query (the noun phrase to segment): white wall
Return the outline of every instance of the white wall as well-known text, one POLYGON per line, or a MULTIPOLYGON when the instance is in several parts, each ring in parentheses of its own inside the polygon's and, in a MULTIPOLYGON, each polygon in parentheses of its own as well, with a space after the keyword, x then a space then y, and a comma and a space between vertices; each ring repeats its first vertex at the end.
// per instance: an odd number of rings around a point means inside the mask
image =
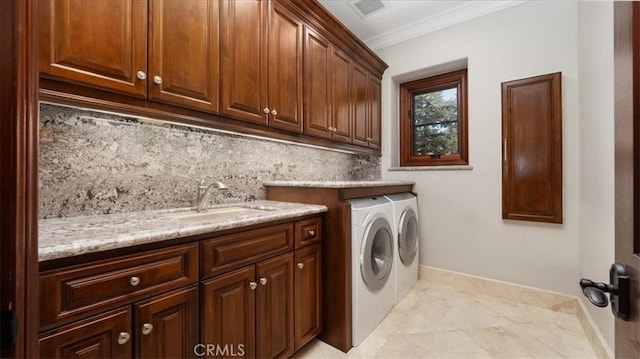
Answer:
POLYGON ((415 180, 419 198, 421 240, 420 263, 466 273, 572 294, 577 294, 578 278, 578 219, 579 203, 578 105, 577 22, 578 6, 577 2, 546 2, 525 3, 384 49, 376 52, 390 65, 383 78, 383 179, 415 180), (563 111, 563 148, 565 199, 565 217, 563 225, 501 220, 501 111, 500 82, 562 71, 563 111), (408 74, 441 64, 466 58, 468 62, 469 158, 474 170, 458 171, 386 171, 393 164, 397 164, 397 117, 398 79, 406 80, 408 74))
MULTIPOLYGON (((580 2, 578 6, 578 61, 580 85, 579 132, 580 139, 579 148, 579 174, 580 180, 579 203, 580 208, 579 231, 580 244, 579 253, 579 276, 599 281, 608 281, 608 271, 615 258, 614 247, 614 109, 613 3, 608 2, 580 2)), ((587 298, 581 297, 585 302, 590 314, 612 348, 614 347, 614 318, 609 307, 605 308, 598 308, 589 304, 587 298)))

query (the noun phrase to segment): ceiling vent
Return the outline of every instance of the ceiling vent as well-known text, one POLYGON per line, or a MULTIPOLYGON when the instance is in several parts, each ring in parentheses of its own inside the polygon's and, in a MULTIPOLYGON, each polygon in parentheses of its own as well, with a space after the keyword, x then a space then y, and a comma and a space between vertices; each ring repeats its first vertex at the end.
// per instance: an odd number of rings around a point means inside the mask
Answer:
POLYGON ((360 17, 365 18, 384 9, 389 6, 381 0, 352 0, 348 2, 354 9, 355 11, 360 17))

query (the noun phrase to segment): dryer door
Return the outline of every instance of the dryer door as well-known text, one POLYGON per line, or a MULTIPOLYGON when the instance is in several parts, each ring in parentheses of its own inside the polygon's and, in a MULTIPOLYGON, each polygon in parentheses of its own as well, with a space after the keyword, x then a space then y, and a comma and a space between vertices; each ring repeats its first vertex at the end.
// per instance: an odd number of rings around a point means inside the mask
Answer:
POLYGON ((383 288, 388 279, 392 267, 393 255, 393 243, 391 226, 387 219, 383 217, 379 217, 369 223, 365 232, 364 241, 361 248, 360 259, 360 268, 363 279, 366 285, 369 290, 376 291, 383 288))
POLYGON ((408 208, 403 211, 399 221, 398 244, 399 258, 404 265, 408 265, 412 264, 416 257, 418 248, 418 232, 417 217, 415 212, 412 208, 408 208))

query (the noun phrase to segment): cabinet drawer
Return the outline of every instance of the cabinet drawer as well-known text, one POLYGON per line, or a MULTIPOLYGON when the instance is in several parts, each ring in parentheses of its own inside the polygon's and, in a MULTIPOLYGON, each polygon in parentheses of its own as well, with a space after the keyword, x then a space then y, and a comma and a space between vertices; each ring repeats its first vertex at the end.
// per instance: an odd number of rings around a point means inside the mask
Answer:
POLYGON ((294 232, 293 223, 288 223, 254 230, 207 240, 201 242, 201 250, 202 262, 201 273, 203 277, 207 276, 216 275, 245 265, 254 263, 262 259, 270 257, 293 249, 294 232))
POLYGON ((44 272, 40 275, 41 301, 41 328, 73 317, 103 310, 130 302, 143 297, 198 282, 198 244, 191 244, 172 248, 150 251, 140 255, 132 255, 114 258, 87 265, 81 265, 44 272))
POLYGON ((295 240, 295 247, 296 249, 307 246, 313 244, 321 242, 322 238, 322 222, 320 217, 299 221, 295 223, 295 231, 296 235, 295 240))

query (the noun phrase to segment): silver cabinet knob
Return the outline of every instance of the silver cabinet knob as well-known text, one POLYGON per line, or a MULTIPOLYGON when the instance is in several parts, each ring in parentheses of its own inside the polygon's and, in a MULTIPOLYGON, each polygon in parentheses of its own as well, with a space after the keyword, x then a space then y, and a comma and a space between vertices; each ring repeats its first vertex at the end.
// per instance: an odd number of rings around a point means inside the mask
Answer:
POLYGON ((277 112, 275 109, 271 111, 271 113, 273 116, 277 116, 277 112))
POLYGON ((143 80, 145 80, 147 78, 146 73, 142 71, 138 71, 136 75, 138 79, 143 80))
POLYGON ((337 128, 334 127, 332 130, 335 134, 337 132, 337 128))
POLYGON ((298 264, 297 262, 297 266, 299 269, 303 269, 304 267, 304 263, 300 262, 298 264))
POLYGON ((162 84, 163 81, 161 76, 157 75, 155 77, 154 75, 153 81, 154 83, 160 85, 158 84, 162 84))
POLYGON ((257 283, 252 281, 252 282, 249 283, 249 286, 251 290, 255 290, 257 287, 257 283))
POLYGON ((311 230, 307 233, 311 236, 315 236, 315 231, 313 230, 311 230))
POLYGON ((259 279, 260 284, 264 286, 267 284, 267 278, 263 277, 259 279))
POLYGON ((263 109, 263 113, 267 114, 271 113, 270 112, 269 108, 264 107, 266 108, 263 109))
POLYGON ((136 276, 134 276, 130 278, 130 285, 132 286, 136 286, 140 284, 140 278, 136 276))
POLYGON ((151 323, 144 323, 142 326, 142 334, 144 335, 148 335, 152 332, 154 327, 153 326, 151 323))
POLYGON ((119 333, 117 341, 118 341, 118 344, 122 345, 128 343, 131 337, 129 333, 125 332, 120 332, 122 333, 119 333))
POLYGON ((327 128, 329 132, 332 132, 333 131, 333 127, 330 126, 327 128))

